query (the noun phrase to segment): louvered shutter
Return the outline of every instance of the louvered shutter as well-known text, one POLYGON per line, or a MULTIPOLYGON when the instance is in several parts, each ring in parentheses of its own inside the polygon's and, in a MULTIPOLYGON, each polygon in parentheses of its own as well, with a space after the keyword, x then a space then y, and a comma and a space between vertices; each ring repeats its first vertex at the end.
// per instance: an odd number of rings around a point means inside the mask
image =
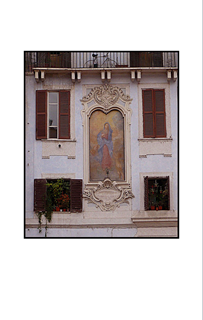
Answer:
POLYGON ((139 58, 139 62, 141 67, 151 67, 152 65, 152 53, 150 52, 140 52, 139 58))
POLYGON ((70 91, 60 91, 59 94, 59 138, 62 139, 69 139, 70 137, 70 91))
POLYGON ((71 179, 71 181, 70 186, 71 184, 70 191, 70 211, 73 212, 82 212, 82 180, 80 179, 71 179))
POLYGON ((163 67, 163 57, 162 52, 153 52, 153 57, 152 66, 157 67, 163 67))
POLYGON ((46 179, 35 179, 34 182, 34 211, 37 212, 41 211, 45 211, 46 199, 46 183, 47 183, 46 179))
POLYGON ((41 91, 36 91, 36 139, 46 139, 47 137, 47 92, 45 91, 43 91, 39 90, 41 91))
POLYGON ((133 51, 131 52, 130 53, 130 66, 133 67, 139 67, 139 52, 133 51))
POLYGON ((155 135, 157 137, 166 137, 166 132, 165 113, 165 91, 163 90, 154 90, 154 95, 155 113, 155 132, 156 130, 155 135))
POLYGON ((169 181, 170 183, 169 176, 167 176, 167 180, 168 194, 168 210, 170 210, 170 184, 169 181))
POLYGON ((61 53, 62 59, 62 67, 67 68, 71 68, 71 52, 63 52, 61 53))
POLYGON ((148 190, 148 176, 144 177, 144 208, 145 210, 149 210, 149 205, 148 190))
POLYGON ((145 138, 150 137, 154 137, 154 125, 153 106, 153 93, 151 89, 146 89, 148 90, 143 90, 143 120, 144 136, 145 138))

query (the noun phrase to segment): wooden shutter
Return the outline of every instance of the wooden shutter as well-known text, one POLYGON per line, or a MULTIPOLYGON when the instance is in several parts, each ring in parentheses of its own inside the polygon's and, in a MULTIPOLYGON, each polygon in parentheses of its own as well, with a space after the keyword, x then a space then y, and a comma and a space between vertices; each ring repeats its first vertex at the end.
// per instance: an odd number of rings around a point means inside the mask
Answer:
POLYGON ((167 176, 167 180, 168 194, 168 210, 170 210, 170 183, 169 176, 167 176))
POLYGON ((71 179, 70 188, 70 211, 73 212, 82 212, 82 180, 80 179, 71 179))
POLYGON ((141 67, 151 67, 152 65, 152 53, 150 52, 140 52, 139 58, 139 62, 141 67))
POLYGON ((149 210, 149 204, 148 189, 148 176, 144 177, 144 208, 145 210, 149 210))
POLYGON ((145 138, 150 137, 154 137, 154 124, 153 105, 153 90, 151 89, 146 89, 148 90, 143 90, 143 126, 144 136, 145 138))
POLYGON ((37 212, 41 211, 45 211, 46 199, 46 183, 47 183, 46 179, 35 179, 34 182, 34 211, 37 212))
POLYGON ((163 89, 161 90, 154 90, 154 101, 155 109, 154 107, 155 112, 154 117, 155 115, 155 136, 158 137, 166 137, 166 131, 165 106, 165 90, 163 89))
POLYGON ((131 52, 130 53, 130 66, 133 67, 139 67, 139 52, 137 51, 133 51, 131 52))
POLYGON ((47 137, 47 92, 45 91, 43 91, 39 90, 41 91, 36 91, 36 139, 46 139, 47 137))
POLYGON ((62 57, 62 67, 67 68, 71 68, 71 52, 63 52, 61 53, 62 57))
POLYGON ((162 52, 153 52, 153 56, 152 65, 154 67, 163 67, 163 57, 162 52))
POLYGON ((70 137, 70 91, 60 91, 59 94, 59 138, 62 139, 69 139, 70 137))

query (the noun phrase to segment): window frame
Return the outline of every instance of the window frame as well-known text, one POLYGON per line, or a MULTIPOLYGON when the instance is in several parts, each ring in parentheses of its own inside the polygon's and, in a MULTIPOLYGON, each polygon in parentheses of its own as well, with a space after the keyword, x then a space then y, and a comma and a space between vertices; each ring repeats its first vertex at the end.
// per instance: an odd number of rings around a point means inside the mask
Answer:
POLYGON ((144 179, 144 207, 145 211, 151 211, 156 210, 156 207, 160 206, 157 204, 154 205, 155 208, 153 209, 148 208, 149 206, 149 180, 166 180, 166 181, 168 188, 168 200, 167 198, 168 205, 167 209, 158 209, 158 211, 170 211, 170 176, 145 176, 144 179))
POLYGON ((71 105, 71 90, 69 89, 57 89, 55 90, 36 90, 36 140, 46 140, 50 141, 55 140, 70 140, 71 138, 71 110, 72 112, 71 105), (54 92, 58 93, 57 104, 57 138, 49 138, 49 127, 50 129, 49 122, 49 93, 52 93, 50 92, 54 92), (67 137, 60 137, 60 129, 61 121, 60 116, 62 115, 60 112, 60 106, 61 102, 59 101, 61 100, 60 93, 62 92, 68 92, 68 113, 67 111, 68 119, 68 133, 67 137), (39 126, 38 118, 39 119, 40 115, 45 115, 45 119, 43 122, 42 126, 44 126, 45 135, 41 137, 38 133, 40 127, 39 126), (44 93, 45 95, 44 107, 44 111, 40 113, 38 110, 39 110, 40 101, 39 98, 39 93, 44 93))
POLYGON ((139 212, 145 213, 148 217, 149 217, 152 212, 153 214, 153 211, 149 210, 145 210, 145 177, 152 178, 157 178, 155 177, 164 178, 169 177, 169 182, 170 198, 170 202, 169 200, 170 206, 170 210, 161 210, 157 212, 156 209, 154 212, 165 215, 166 214, 171 214, 171 213, 176 211, 176 196, 174 199, 174 187, 175 189, 174 183, 176 183, 176 181, 174 179, 174 173, 169 171, 156 172, 154 171, 152 172, 146 171, 144 172, 140 172, 139 175, 139 190, 140 188, 139 201, 140 205, 139 206, 139 212))
POLYGON ((170 84, 161 82, 152 84, 153 83, 144 83, 140 82, 139 84, 138 82, 138 139, 140 143, 141 144, 142 144, 149 141, 154 142, 159 142, 164 141, 166 142, 172 139, 171 124, 171 105, 170 88, 170 84), (166 137, 164 138, 145 138, 144 136, 143 123, 143 107, 142 90, 144 90, 145 89, 165 89, 165 108, 166 128, 166 137))
MULTIPOLYGON (((46 178, 34 179, 34 209, 33 207, 34 212, 43 212, 45 211, 45 207, 47 196, 47 182, 62 179, 65 181, 69 181, 70 183, 70 205, 69 203, 70 212, 82 212, 83 210, 83 181, 82 179, 68 178, 59 178, 53 177, 55 178, 46 178)), ((54 211, 52 212, 56 212, 58 211, 54 211)))
POLYGON ((143 137, 146 138, 165 138, 167 137, 166 122, 166 118, 165 95, 166 97, 165 89, 151 88, 142 89, 142 105, 143 123, 143 137), (150 111, 145 111, 144 100, 144 93, 148 91, 149 93, 151 90, 152 94, 152 110, 150 111), (164 134, 162 135, 158 135, 157 132, 157 118, 156 120, 157 114, 163 114, 164 116, 164 134), (152 123, 153 130, 153 134, 151 135, 152 134, 149 135, 144 132, 146 132, 145 127, 146 123, 145 118, 146 114, 152 114, 153 124, 152 123), (163 100, 164 106, 163 111, 157 111, 156 108, 156 99, 155 92, 159 92, 158 91, 163 92, 163 100))

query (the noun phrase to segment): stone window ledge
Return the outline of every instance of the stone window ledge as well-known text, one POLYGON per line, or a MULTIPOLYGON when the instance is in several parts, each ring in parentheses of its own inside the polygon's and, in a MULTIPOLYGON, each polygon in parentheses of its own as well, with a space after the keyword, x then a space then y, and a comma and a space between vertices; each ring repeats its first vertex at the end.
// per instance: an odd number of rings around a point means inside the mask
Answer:
POLYGON ((138 139, 139 143, 139 157, 147 157, 147 155, 162 155, 166 157, 171 157, 172 155, 172 138, 140 138, 138 139))
POLYGON ((171 138, 138 138, 138 141, 146 142, 145 141, 147 142, 158 141, 171 141, 174 139, 170 137, 171 138))
POLYGON ((144 211, 140 210, 132 215, 131 221, 138 227, 165 227, 163 226, 170 227, 178 227, 178 216, 177 211, 173 210, 157 210, 159 211, 154 210, 144 211))
POLYGON ((45 142, 61 142, 59 143, 68 142, 76 142, 76 139, 43 139, 40 141, 45 142))
POLYGON ((52 156, 67 156, 69 160, 70 159, 75 159, 76 155, 76 140, 74 139, 69 139, 65 140, 59 139, 51 139, 47 140, 42 140, 42 159, 49 159, 51 155, 52 156))

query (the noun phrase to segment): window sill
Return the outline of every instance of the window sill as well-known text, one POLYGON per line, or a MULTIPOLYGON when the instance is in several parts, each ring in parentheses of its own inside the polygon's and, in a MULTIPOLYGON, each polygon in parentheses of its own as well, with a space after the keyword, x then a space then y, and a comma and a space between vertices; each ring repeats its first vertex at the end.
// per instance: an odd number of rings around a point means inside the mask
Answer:
POLYGON ((138 141, 171 141, 174 139, 170 137, 171 138, 164 137, 162 138, 138 138, 138 141))
POLYGON ((47 139, 42 140, 42 158, 45 159, 49 159, 51 155, 52 156, 67 156, 68 159, 75 159, 76 155, 76 139, 47 139))
POLYGON ((41 139, 42 142, 46 141, 47 142, 76 142, 76 139, 53 139, 49 138, 51 139, 41 139))
POLYGON ((165 157, 171 157, 172 155, 172 140, 174 140, 170 137, 171 138, 140 138, 138 139, 139 143, 139 157, 142 158, 142 157, 146 159, 147 155, 162 155, 165 157))
POLYGON ((147 211, 139 211, 134 214, 131 219, 134 224, 138 227, 162 227, 166 226, 177 227, 178 225, 178 216, 176 211, 170 210, 157 210, 159 211, 154 210, 151 210, 147 211))

